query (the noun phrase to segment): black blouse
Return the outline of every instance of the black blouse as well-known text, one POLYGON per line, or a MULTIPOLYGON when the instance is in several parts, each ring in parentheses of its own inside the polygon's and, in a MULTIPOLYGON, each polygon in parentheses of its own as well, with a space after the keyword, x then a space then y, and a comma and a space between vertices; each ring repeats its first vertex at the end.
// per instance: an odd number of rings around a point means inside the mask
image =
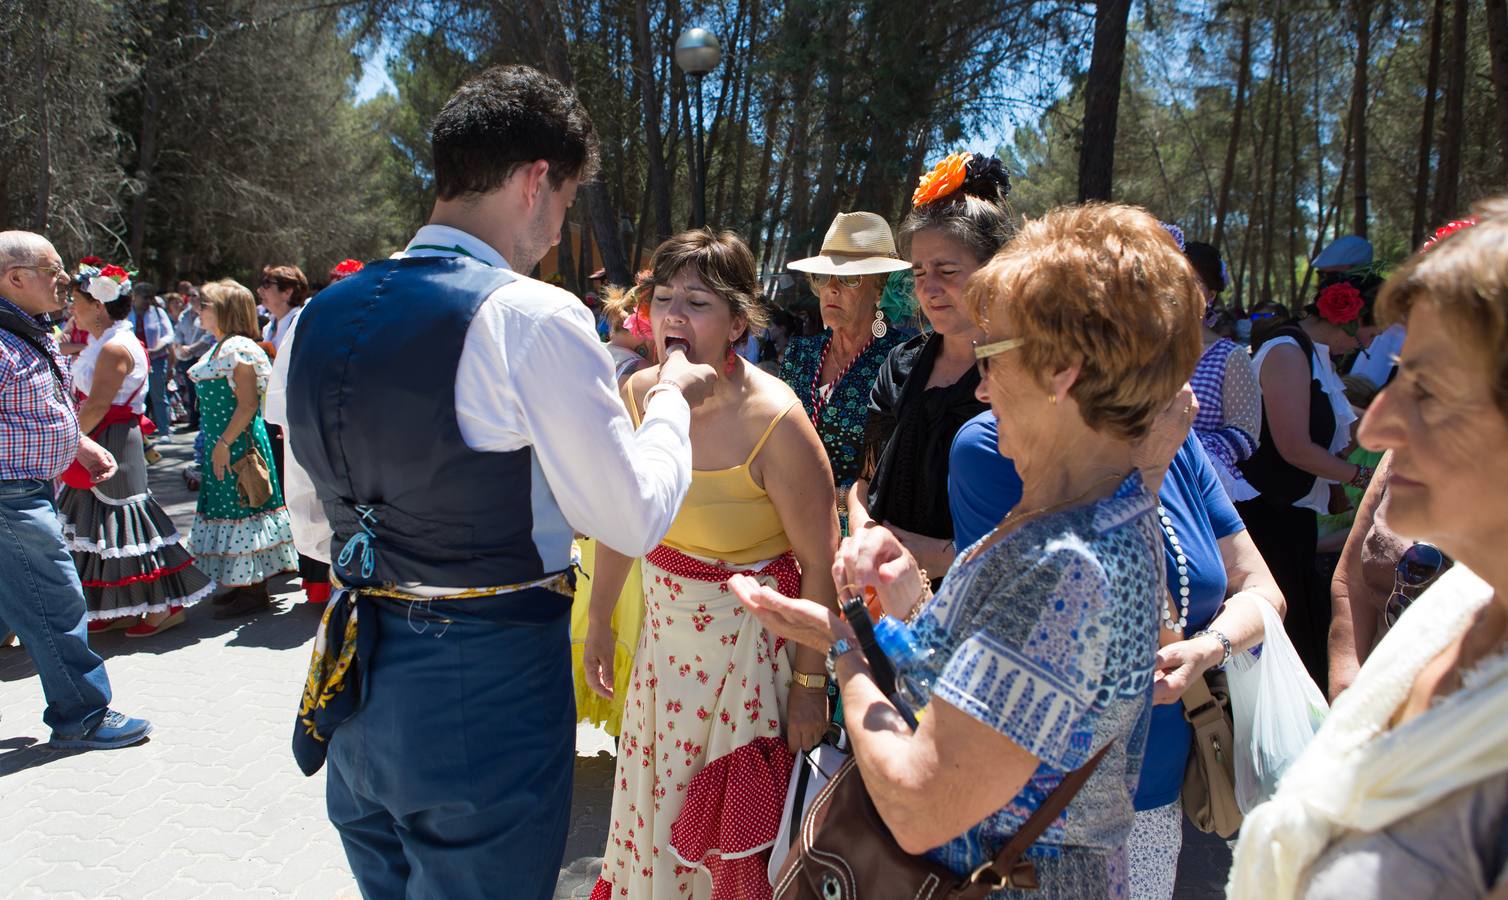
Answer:
POLYGON ((925 388, 944 341, 940 334, 917 336, 891 351, 880 369, 873 389, 865 433, 866 453, 865 474, 871 479, 867 499, 870 515, 875 521, 891 524, 927 537, 952 539, 953 530, 948 500, 948 463, 952 442, 958 431, 970 419, 990 408, 975 397, 980 375, 973 365, 953 385, 925 388))

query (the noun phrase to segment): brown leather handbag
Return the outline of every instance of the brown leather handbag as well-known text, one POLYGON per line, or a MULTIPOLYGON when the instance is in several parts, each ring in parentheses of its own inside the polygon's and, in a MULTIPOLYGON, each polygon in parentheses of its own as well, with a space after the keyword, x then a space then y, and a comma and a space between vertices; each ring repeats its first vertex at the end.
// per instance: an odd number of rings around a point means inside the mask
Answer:
POLYGON ((1185 772, 1181 795, 1182 805, 1192 823, 1200 830, 1229 838, 1241 827, 1243 816, 1235 796, 1233 720, 1225 672, 1211 669, 1202 678, 1193 680, 1183 695, 1184 716, 1193 729, 1193 740, 1185 772))
POLYGON ((1035 890, 1038 886, 1034 864, 1022 857, 1081 789, 1109 749, 1108 744, 1080 768, 1070 772, 995 857, 964 878, 942 866, 901 850, 868 795, 855 760, 850 757, 817 796, 802 822, 799 837, 773 888, 774 900, 979 900, 1000 889, 1035 890))
POLYGON ((267 503, 272 495, 271 475, 266 460, 262 457, 255 444, 251 443, 246 454, 228 467, 235 480, 239 500, 242 506, 249 509, 256 509, 267 503))

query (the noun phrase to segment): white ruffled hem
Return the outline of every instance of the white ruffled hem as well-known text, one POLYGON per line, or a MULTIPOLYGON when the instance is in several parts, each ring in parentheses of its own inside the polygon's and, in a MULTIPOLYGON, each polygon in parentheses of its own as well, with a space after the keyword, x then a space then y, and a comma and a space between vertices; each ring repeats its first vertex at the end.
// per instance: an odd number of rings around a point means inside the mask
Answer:
POLYGON ((70 551, 87 553, 96 555, 103 559, 115 559, 142 556, 172 545, 183 543, 179 533, 175 531, 168 535, 154 537, 150 542, 143 544, 134 544, 117 547, 107 547, 102 544, 77 537, 71 527, 65 524, 64 531, 66 545, 70 551))
POLYGON ((186 608, 194 605, 214 593, 218 586, 212 580, 208 585, 186 597, 168 598, 156 603, 146 603, 133 606, 96 611, 86 611, 86 621, 100 621, 165 612, 174 607, 186 608))

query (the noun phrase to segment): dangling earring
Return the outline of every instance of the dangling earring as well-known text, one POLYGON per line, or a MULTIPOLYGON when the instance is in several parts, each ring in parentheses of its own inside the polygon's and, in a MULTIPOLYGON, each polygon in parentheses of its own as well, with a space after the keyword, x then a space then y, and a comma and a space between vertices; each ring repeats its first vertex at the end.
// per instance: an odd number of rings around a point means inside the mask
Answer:
POLYGON ((1048 400, 1050 405, 1057 405, 1058 401, 1056 394, 1050 393, 1046 396, 1048 396, 1048 400))
POLYGON ((875 314, 875 318, 871 325, 871 330, 873 337, 877 339, 882 338, 888 333, 888 325, 885 319, 883 310, 877 308, 875 314))
POLYGON ((729 344, 725 365, 725 375, 731 375, 736 367, 738 358, 733 346, 729 344))

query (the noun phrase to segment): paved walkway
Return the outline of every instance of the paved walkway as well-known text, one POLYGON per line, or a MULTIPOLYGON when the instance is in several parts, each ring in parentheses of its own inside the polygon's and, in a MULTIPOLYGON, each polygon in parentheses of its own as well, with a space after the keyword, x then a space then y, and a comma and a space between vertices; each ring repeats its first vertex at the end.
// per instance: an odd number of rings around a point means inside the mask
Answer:
MULTIPOLYGON (((61 753, 46 750, 40 686, 24 649, 0 649, 0 894, 8 898, 123 897, 244 897, 353 898, 358 896, 339 841, 323 810, 324 774, 303 778, 288 751, 292 725, 319 610, 301 605, 295 583, 275 582, 277 602, 269 612, 228 621, 214 621, 208 605, 191 610, 186 623, 154 639, 130 640, 114 631, 92 641, 107 661, 118 709, 153 720, 155 735, 143 745, 111 752, 61 753)), ((579 731, 572 827, 556 898, 587 898, 606 842, 613 765, 611 740, 598 730, 579 731)), ((1228 856, 1222 843, 1192 832, 1180 876, 1179 898, 1218 897, 1228 856)), ((177 436, 151 471, 154 492, 186 533, 195 497, 185 489, 181 473, 192 453, 191 436, 177 436)))

